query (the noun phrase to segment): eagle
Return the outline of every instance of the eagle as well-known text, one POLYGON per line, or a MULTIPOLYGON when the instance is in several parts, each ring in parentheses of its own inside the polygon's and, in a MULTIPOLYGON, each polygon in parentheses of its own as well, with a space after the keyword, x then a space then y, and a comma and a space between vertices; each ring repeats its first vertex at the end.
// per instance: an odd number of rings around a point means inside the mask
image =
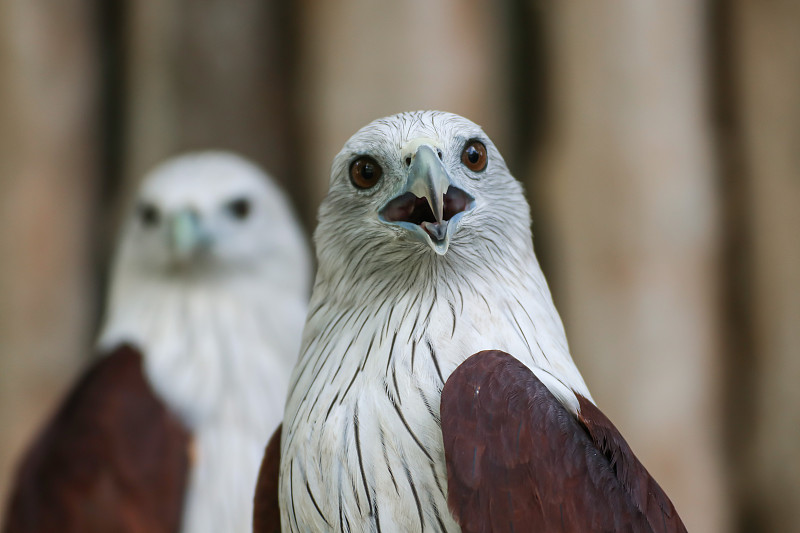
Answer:
POLYGON ((254 531, 421 532, 516 532, 686 531, 670 500, 634 455, 623 438, 595 404, 570 355, 565 332, 533 250, 529 209, 520 183, 513 178, 496 146, 478 125, 456 114, 421 110, 374 120, 351 137, 333 161, 328 195, 320 207, 315 237, 318 265, 298 361, 291 380, 284 419, 266 449, 255 496, 254 531))
POLYGON ((299 349, 310 281, 310 258, 305 238, 281 189, 254 164, 233 153, 211 151, 184 154, 161 163, 145 178, 122 229, 111 274, 109 296, 94 361, 76 383, 23 457, 7 506, 4 533, 85 532, 153 533, 194 532, 243 532, 252 530, 252 496, 265 443, 281 420, 290 375, 299 349))

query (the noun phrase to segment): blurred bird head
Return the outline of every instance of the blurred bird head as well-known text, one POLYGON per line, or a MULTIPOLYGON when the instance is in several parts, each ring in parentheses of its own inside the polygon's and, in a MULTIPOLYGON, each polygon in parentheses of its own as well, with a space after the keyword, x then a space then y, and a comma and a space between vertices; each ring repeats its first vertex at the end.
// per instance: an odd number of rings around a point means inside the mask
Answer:
POLYGON ((316 238, 321 268, 327 259, 334 261, 342 254, 355 258, 360 267, 378 260, 396 263, 415 261, 445 264, 464 257, 497 253, 501 249, 518 249, 518 245, 530 247, 529 209, 520 184, 511 176, 501 155, 493 143, 478 125, 458 115, 433 111, 420 111, 400 114, 377 120, 367 125, 350 138, 336 157, 332 166, 330 192, 321 207, 316 238), (507 246, 509 240, 514 240, 513 246, 507 246))
POLYGON ((125 223, 115 274, 135 277, 201 279, 205 282, 222 276, 228 279, 255 274, 262 280, 304 286, 308 277, 306 244, 284 195, 265 173, 248 161, 233 154, 221 152, 203 152, 184 155, 169 160, 156 167, 143 179, 134 207, 125 223))

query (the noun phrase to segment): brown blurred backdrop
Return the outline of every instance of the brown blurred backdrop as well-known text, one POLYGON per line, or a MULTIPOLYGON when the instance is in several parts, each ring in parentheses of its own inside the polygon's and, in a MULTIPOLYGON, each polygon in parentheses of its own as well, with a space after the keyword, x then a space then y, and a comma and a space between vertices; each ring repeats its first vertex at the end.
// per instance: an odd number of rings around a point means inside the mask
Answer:
POLYGON ((289 191, 309 231, 327 184, 329 162, 350 134, 373 118, 404 110, 436 108, 460 113, 483 125, 526 187, 532 205, 536 246, 566 325, 573 353, 597 401, 672 498, 691 532, 793 532, 800 521, 800 66, 800 0, 570 0, 433 0, 375 1, 181 0, 4 0, 0 4, 0 501, 20 452, 90 356, 102 305, 112 241, 121 207, 143 173, 162 158, 190 148, 229 148, 264 164, 289 191))

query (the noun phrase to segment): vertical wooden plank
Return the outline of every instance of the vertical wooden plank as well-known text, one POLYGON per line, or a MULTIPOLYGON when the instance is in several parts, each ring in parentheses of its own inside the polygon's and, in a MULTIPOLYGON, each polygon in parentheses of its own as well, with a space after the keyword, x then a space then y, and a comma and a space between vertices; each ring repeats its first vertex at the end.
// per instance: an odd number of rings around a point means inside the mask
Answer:
POLYGON ((739 476, 742 500, 738 501, 741 521, 738 531, 793 531, 800 522, 800 387, 797 380, 800 375, 800 236, 800 89, 800 3, 790 0, 763 2, 738 0, 730 4, 732 28, 729 53, 734 57, 733 87, 744 154, 749 230, 748 252, 751 277, 741 289, 750 291, 749 314, 754 334, 754 367, 749 369, 749 377, 738 392, 754 405, 755 414, 739 436, 747 443, 736 467, 744 476, 739 476))
POLYGON ((713 79, 711 95, 720 176, 722 265, 721 272, 721 305, 724 324, 722 349, 724 354, 723 382, 724 430, 724 448, 729 486, 731 532, 761 531, 754 521, 753 474, 754 422, 757 416, 754 373, 758 365, 753 319, 752 227, 750 202, 749 156, 742 128, 741 96, 738 84, 741 61, 735 50, 738 35, 734 23, 734 4, 725 0, 712 0, 710 4, 709 23, 713 79))
POLYGON ((126 42, 126 121, 124 151, 124 174, 130 183, 136 182, 148 170, 162 159, 184 150, 218 148, 236 151, 262 165, 298 197, 303 190, 294 170, 293 151, 294 128, 291 120, 293 105, 291 91, 293 54, 291 9, 280 1, 246 0, 172 1, 138 0, 128 3, 125 15, 128 38, 126 42))
POLYGON ((720 437, 719 346, 717 194, 705 97, 707 86, 703 3, 684 0, 669 2, 622 0, 615 2, 574 1, 550 4, 552 107, 546 159, 540 168, 542 182, 535 192, 544 197, 545 223, 534 226, 534 234, 548 241, 556 301, 564 316, 572 351, 598 403, 629 440, 634 450, 670 495, 690 531, 726 532, 720 437))
POLYGON ((478 0, 410 0, 402 2, 373 2, 369 0, 344 0, 337 2, 303 2, 300 21, 300 65, 298 91, 303 105, 298 107, 298 119, 302 125, 303 157, 309 177, 309 204, 316 206, 327 191, 331 161, 349 136, 371 120, 398 112, 425 109, 438 109, 459 113, 482 125, 500 148, 507 144, 504 76, 502 14, 495 4, 478 0))
POLYGON ((49 412, 89 347, 89 327, 94 301, 90 277, 92 205, 97 166, 96 97, 98 74, 94 21, 91 1, 69 0, 54 3, 40 0, 10 0, 0 3, 0 347, 0 502, 4 502, 9 479, 21 452, 49 412))

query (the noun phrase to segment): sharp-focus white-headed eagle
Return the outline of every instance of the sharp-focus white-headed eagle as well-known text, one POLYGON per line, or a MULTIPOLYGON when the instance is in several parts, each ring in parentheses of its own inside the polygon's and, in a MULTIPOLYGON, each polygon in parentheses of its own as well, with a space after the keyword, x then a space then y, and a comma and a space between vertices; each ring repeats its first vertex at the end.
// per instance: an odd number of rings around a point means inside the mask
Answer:
POLYGON ((528 207, 520 185, 510 174, 497 148, 478 125, 453 114, 427 111, 401 114, 374 121, 355 134, 333 161, 330 191, 320 209, 316 235, 318 269, 300 354, 291 383, 283 425, 267 448, 257 490, 254 520, 257 532, 281 530, 295 532, 540 531, 544 532, 685 531, 673 505, 595 404, 570 355, 562 324, 533 251, 528 207))
POLYGON ((306 242, 283 193, 254 165, 232 153, 206 152, 177 157, 157 167, 142 183, 136 204, 125 223, 112 272, 110 295, 99 342, 100 356, 78 382, 23 458, 7 509, 5 533, 84 532, 147 533, 251 531, 252 496, 265 443, 281 419, 290 375, 298 352, 306 308, 310 266, 306 242))

